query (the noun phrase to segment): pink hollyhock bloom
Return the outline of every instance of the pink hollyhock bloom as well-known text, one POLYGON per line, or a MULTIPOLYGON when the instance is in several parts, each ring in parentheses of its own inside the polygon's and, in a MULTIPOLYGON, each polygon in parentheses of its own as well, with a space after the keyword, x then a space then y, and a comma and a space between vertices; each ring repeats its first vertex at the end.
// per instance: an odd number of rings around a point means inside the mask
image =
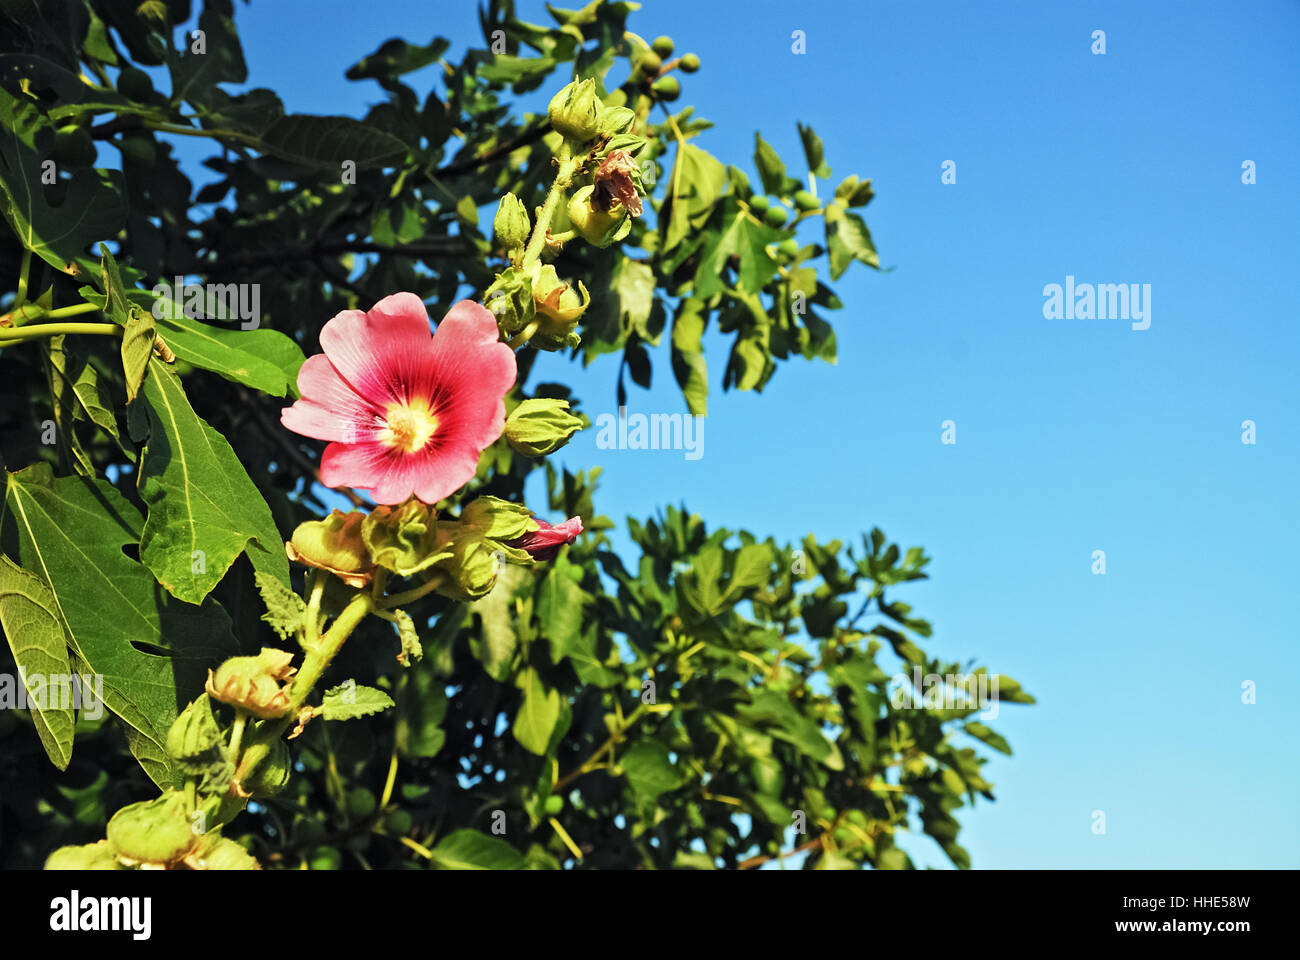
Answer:
POLYGON ((474 476, 481 452, 501 435, 505 421, 504 397, 517 378, 514 353, 500 340, 494 314, 468 299, 454 305, 431 335, 428 314, 420 298, 409 292, 385 297, 367 312, 345 309, 325 324, 319 336, 323 353, 308 358, 297 375, 301 399, 282 411, 282 425, 297 433, 329 442, 321 459, 321 482, 328 487, 346 486, 370 491, 377 504, 395 505, 415 496, 430 505, 456 491, 474 476))
POLYGON ((535 558, 541 560, 549 560, 556 555, 563 544, 572 542, 584 531, 580 517, 575 516, 558 525, 552 525, 539 518, 534 518, 539 525, 539 529, 514 540, 506 542, 508 546, 524 549, 535 558))

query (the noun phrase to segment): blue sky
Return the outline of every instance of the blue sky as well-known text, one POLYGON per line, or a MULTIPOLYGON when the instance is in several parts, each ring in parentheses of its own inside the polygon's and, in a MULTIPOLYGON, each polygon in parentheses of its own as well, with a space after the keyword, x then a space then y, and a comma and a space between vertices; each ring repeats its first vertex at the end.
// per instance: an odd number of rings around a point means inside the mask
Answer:
MULTIPOLYGON (((1017 752, 988 766, 999 800, 962 813, 963 840, 978 867, 1300 867, 1296 725, 1285 716, 1285 682, 1296 677, 1298 626, 1296 360, 1299 356, 1295 160, 1300 154, 1300 6, 1293 3, 744 3, 649 0, 629 25, 647 39, 666 32, 704 63, 684 84, 683 101, 719 124, 696 143, 750 172, 755 127, 801 173, 796 121, 812 124, 825 141, 834 184, 851 172, 874 179, 877 197, 865 212, 888 273, 855 268, 835 286, 847 308, 834 314, 840 363, 785 363, 762 395, 719 392, 726 343, 708 339, 712 391, 703 456, 596 449, 593 429, 559 455, 571 469, 605 467, 598 509, 618 519, 682 500, 712 523, 776 536, 856 539, 873 526, 932 555, 931 581, 897 593, 936 626, 929 652, 1013 675, 1040 699, 1036 707, 1005 706, 996 724, 1017 752), (1078 282, 1151 284, 1151 328, 1136 332, 1125 320, 1045 320, 1043 288, 1070 275, 1078 282), (957 444, 941 444, 942 421, 956 422, 957 444), (791 53, 792 31, 806 31, 806 55, 791 53), (1106 575, 1092 574, 1092 551, 1106 551, 1106 575), (1105 30, 1106 54, 1092 54, 1093 30, 1105 30), (1256 422, 1257 443, 1241 443, 1245 419, 1256 422), (941 183, 942 163, 956 162, 956 184, 941 183), (1257 183, 1242 184, 1244 160, 1255 161, 1257 183), (1106 812, 1106 834, 1093 834, 1093 810, 1106 812), (1243 682, 1256 684, 1256 704, 1242 704, 1243 682)), ((292 111, 359 114, 383 95, 375 83, 347 83, 342 70, 394 34, 420 43, 437 34, 481 44, 474 4, 409 0, 373 5, 281 0, 236 6, 252 84, 274 87, 292 111)), ((537 373, 572 381, 591 416, 614 410, 614 362, 580 368, 553 357, 537 373)), ((651 392, 631 388, 632 410, 675 413, 684 407, 660 350, 651 392)), ((921 865, 946 866, 942 852, 923 838, 908 845, 921 865)), ((543 4, 522 2, 523 19, 546 21, 543 4)))

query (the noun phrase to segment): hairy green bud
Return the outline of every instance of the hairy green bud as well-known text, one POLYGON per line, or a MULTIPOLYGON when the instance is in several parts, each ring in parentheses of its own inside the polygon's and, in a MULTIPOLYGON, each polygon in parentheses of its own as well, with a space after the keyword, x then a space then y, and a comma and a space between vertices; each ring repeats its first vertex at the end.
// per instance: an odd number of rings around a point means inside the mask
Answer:
POLYGON ((513 449, 527 456, 538 457, 549 455, 566 444, 573 435, 583 427, 583 421, 570 413, 570 406, 567 401, 547 398, 533 398, 522 401, 507 418, 504 431, 507 441, 513 449))
POLYGON ((596 86, 594 78, 580 81, 572 81, 558 92, 550 102, 547 113, 553 128, 566 138, 584 143, 596 137, 599 132, 599 104, 596 94, 596 86))
POLYGON ((525 204, 511 191, 501 198, 494 220, 494 231, 498 244, 508 252, 524 247, 530 232, 530 221, 525 204))

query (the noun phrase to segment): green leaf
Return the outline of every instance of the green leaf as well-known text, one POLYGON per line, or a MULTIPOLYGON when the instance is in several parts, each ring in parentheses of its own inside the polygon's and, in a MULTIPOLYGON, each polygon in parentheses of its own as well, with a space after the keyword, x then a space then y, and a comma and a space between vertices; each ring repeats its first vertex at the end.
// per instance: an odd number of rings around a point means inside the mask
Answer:
POLYGON ((70 762, 73 747, 75 716, 70 700, 64 701, 60 685, 70 677, 67 643, 53 593, 41 577, 24 569, 0 553, 0 621, 27 693, 28 710, 39 738, 52 763, 60 770, 65 770, 70 762))
POLYGON ((964 724, 965 732, 987 744, 994 749, 1008 755, 1012 755, 1012 749, 1006 740, 986 725, 977 721, 969 721, 964 724))
POLYGON ((433 860, 440 869, 455 870, 516 870, 525 868, 525 858, 505 841, 471 829, 460 829, 443 838, 432 850, 433 860))
POLYGON ((148 368, 148 363, 153 351, 156 334, 154 321, 151 315, 132 304, 121 343, 121 354, 125 379, 128 403, 133 402, 138 394, 148 368))
POLYGON ((405 668, 419 662, 423 659, 423 648, 416 629, 414 621, 405 611, 392 609, 391 613, 398 630, 401 649, 397 659, 405 668))
POLYGON ((726 182, 726 167, 705 151, 688 143, 681 143, 679 147, 665 198, 668 214, 664 222, 664 238, 660 253, 667 253, 707 220, 726 182))
POLYGON ((357 684, 352 680, 332 688, 324 693, 319 713, 325 720, 339 721, 359 718, 375 714, 394 706, 394 702, 390 696, 382 690, 357 684))
POLYGON ((819 136, 813 131, 812 127, 798 124, 798 130, 802 143, 809 171, 816 177, 825 179, 831 175, 831 168, 825 163, 823 144, 819 136))
POLYGON ((825 218, 827 243, 830 255, 831 279, 838 279, 855 260, 877 269, 880 265, 878 256, 865 221, 855 213, 841 211, 835 207, 830 207, 825 218))
POLYGON ((143 391, 150 423, 149 438, 140 458, 139 490, 149 512, 140 547, 141 560, 172 595, 197 604, 214 588, 240 553, 247 552, 254 568, 288 585, 288 561, 269 508, 225 439, 192 410, 177 374, 155 357, 143 391))
POLYGON ((632 790, 640 800, 654 802, 662 793, 678 788, 684 780, 671 760, 667 746, 657 740, 635 742, 618 761, 632 790))
MULTIPOLYGON (((280 397, 291 391, 296 398, 295 382, 298 370, 305 360, 300 347, 283 333, 268 329, 225 329, 185 316, 182 306, 173 300, 159 297, 156 331, 179 359, 270 395, 280 397)), ((125 299, 153 313, 156 301, 151 291, 124 289, 125 299)), ((87 301, 103 307, 107 298, 91 287, 82 287, 79 291, 87 301)), ((110 318, 125 325, 110 312, 110 318)))
POLYGON ((441 725, 447 712, 447 700, 443 683, 431 670, 426 667, 403 672, 399 687, 397 719, 395 735, 397 751, 404 757, 430 758, 437 755, 445 743, 446 733, 441 725))
POLYGON ((786 168, 775 149, 762 138, 756 130, 754 161, 759 172, 764 192, 768 194, 787 195, 800 187, 798 181, 786 175, 786 168))
POLYGON ((0 208, 20 243, 60 271, 91 275, 98 265, 86 250, 93 242, 116 235, 125 223, 126 211, 120 192, 121 173, 87 169, 77 170, 68 183, 62 204, 51 206, 42 186, 42 165, 30 139, 42 121, 33 104, 21 102, 0 88, 0 208))
POLYGON ((517 682, 523 693, 522 703, 516 715, 513 727, 514 738, 526 749, 540 756, 545 755, 560 714, 560 693, 553 688, 547 688, 536 670, 530 667, 520 672, 517 682))
POLYGON ((102 676, 105 705, 128 725, 128 744, 151 777, 161 786, 170 786, 173 775, 165 751, 165 737, 176 717, 178 703, 187 703, 201 694, 207 671, 237 652, 226 612, 211 599, 198 608, 175 601, 160 590, 149 570, 122 551, 137 544, 144 518, 110 483, 77 477, 53 478, 48 465, 40 464, 7 476, 5 507, 0 526, 5 552, 49 583, 69 644, 80 662, 76 671, 102 676))
POLYGON ((392 135, 345 116, 287 115, 278 118, 259 134, 258 145, 267 152, 303 165, 337 171, 344 162, 351 161, 359 168, 388 166, 405 157, 409 151, 407 144, 392 135))
POLYGON ((557 664, 579 646, 584 606, 592 600, 573 577, 581 572, 564 556, 557 556, 550 571, 539 587, 537 608, 542 634, 549 640, 551 660, 557 664))
POLYGON ((345 77, 350 80, 369 78, 391 78, 420 69, 440 59, 450 47, 449 40, 436 36, 429 44, 422 46, 411 44, 399 38, 389 39, 370 55, 364 57, 345 72, 345 77))
POLYGON ((671 341, 672 349, 671 358, 674 375, 692 415, 706 415, 708 391, 707 366, 702 347, 702 337, 706 320, 702 302, 693 297, 683 302, 674 320, 671 341))
POLYGON ((303 627, 305 620, 305 605, 301 598, 279 579, 269 573, 258 571, 255 575, 255 581, 267 610, 260 618, 269 624, 282 639, 287 639, 294 635, 303 627))
POLYGON ((533 580, 525 568, 510 564, 501 569, 495 587, 487 596, 470 604, 469 609, 481 617, 481 630, 471 638, 471 648, 482 664, 488 675, 502 683, 509 677, 518 642, 518 636, 514 627, 515 618, 514 595, 533 580))
POLYGON ((776 273, 777 265, 767 252, 766 247, 781 240, 784 234, 760 222, 741 208, 734 199, 728 199, 726 206, 723 230, 711 235, 705 246, 694 280, 693 295, 706 298, 726 290, 723 276, 732 255, 739 258, 736 285, 741 292, 758 294, 776 273))
POLYGON ((802 713, 784 694, 771 691, 759 691, 754 694, 752 703, 737 708, 737 716, 750 723, 758 725, 771 736, 789 742, 831 770, 844 770, 844 761, 838 747, 825 736, 817 722, 802 713))

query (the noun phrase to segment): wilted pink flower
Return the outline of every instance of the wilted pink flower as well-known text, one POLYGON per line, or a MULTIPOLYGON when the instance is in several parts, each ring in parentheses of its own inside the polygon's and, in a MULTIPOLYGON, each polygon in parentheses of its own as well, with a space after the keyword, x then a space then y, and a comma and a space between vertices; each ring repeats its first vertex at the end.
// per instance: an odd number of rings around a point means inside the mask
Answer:
POLYGON ((301 399, 282 411, 282 425, 302 435, 330 442, 321 459, 321 482, 330 487, 345 486, 368 490, 376 502, 393 506, 415 496, 430 505, 456 491, 474 476, 481 451, 501 435, 505 417, 503 397, 514 383, 517 369, 513 352, 499 338, 496 320, 486 308, 467 300, 455 304, 430 335, 428 314, 421 300, 410 292, 386 296, 369 311, 345 310, 327 322, 319 334, 323 353, 308 358, 297 375, 301 399))
POLYGON ((539 518, 535 518, 540 528, 536 531, 530 532, 519 538, 507 542, 508 546, 524 549, 535 558, 539 560, 549 560, 556 555, 563 544, 572 542, 584 531, 580 517, 575 516, 558 525, 552 525, 539 518))

